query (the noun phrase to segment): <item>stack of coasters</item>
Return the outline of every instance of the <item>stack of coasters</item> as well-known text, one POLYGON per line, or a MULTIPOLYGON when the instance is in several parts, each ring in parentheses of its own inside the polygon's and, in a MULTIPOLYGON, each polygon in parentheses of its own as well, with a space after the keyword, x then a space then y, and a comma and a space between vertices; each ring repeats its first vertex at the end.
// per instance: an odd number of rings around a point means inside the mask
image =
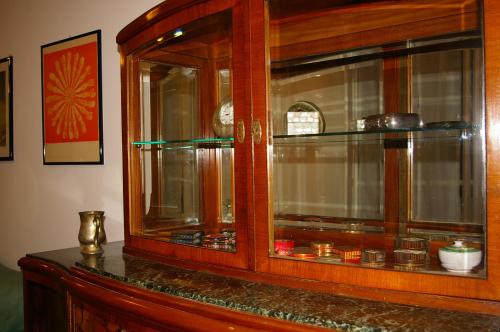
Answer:
POLYGON ((180 230, 176 231, 172 231, 169 238, 169 242, 180 244, 192 245, 196 246, 200 246, 202 242, 202 238, 204 234, 205 233, 201 230, 180 230))
POLYGON ((223 229, 217 234, 208 234, 204 236, 202 243, 203 247, 211 249, 215 249, 227 251, 236 251, 236 234, 234 229, 223 229))

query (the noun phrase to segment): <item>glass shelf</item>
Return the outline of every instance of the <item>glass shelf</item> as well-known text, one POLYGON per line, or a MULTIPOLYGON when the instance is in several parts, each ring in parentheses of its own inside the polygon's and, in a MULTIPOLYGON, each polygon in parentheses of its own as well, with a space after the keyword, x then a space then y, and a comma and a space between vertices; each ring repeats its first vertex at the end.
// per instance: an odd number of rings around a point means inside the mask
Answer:
MULTIPOLYGON (((316 221, 300 220, 296 220, 274 219, 274 223, 275 227, 297 228, 306 231, 337 231, 345 233, 356 234, 371 233, 375 233, 379 234, 384 233, 384 229, 383 225, 381 221, 377 222, 381 224, 381 226, 377 226, 365 224, 362 222, 336 222, 338 223, 316 221)), ((376 222, 371 222, 375 224, 376 222)))
MULTIPOLYGON (((363 135, 390 134, 425 133, 441 133, 438 137, 434 135, 428 135, 424 138, 436 138, 444 137, 465 139, 472 135, 476 134, 479 130, 479 125, 467 125, 465 126, 452 126, 432 128, 422 127, 424 128, 403 128, 393 129, 361 130, 339 131, 314 134, 290 135, 273 135, 274 143, 284 143, 303 142, 308 139, 313 140, 319 140, 327 142, 329 137, 342 136, 359 136, 363 140, 367 139, 363 135)), ((159 145, 165 146, 166 149, 195 148, 229 148, 234 147, 234 137, 228 138, 205 138, 185 140, 172 140, 142 141, 136 141, 131 144, 137 147, 159 145)), ((398 135, 390 138, 415 138, 407 135, 398 135)))
POLYGON ((438 139, 443 138, 462 139, 466 139, 480 132, 480 125, 466 125, 435 127, 407 128, 389 129, 336 131, 314 134, 288 135, 273 135, 274 144, 317 143, 323 143, 343 141, 355 141, 382 140, 380 139, 388 140, 413 139, 411 140, 424 139, 438 139), (391 135, 385 135, 381 137, 382 134, 393 134, 391 135))
POLYGON ((205 138, 185 140, 174 140, 140 141, 136 141, 131 144, 137 148, 141 148, 144 146, 161 146, 161 149, 185 149, 208 148, 230 148, 234 147, 233 143, 235 139, 231 137, 229 138, 205 138))
POLYGON ((437 264, 429 263, 419 266, 410 266, 396 265, 393 261, 388 259, 379 266, 373 265, 359 261, 342 261, 338 256, 330 257, 318 257, 307 259, 297 258, 289 256, 272 253, 270 256, 276 258, 298 261, 305 261, 326 264, 331 264, 347 266, 358 266, 366 268, 390 271, 414 272, 421 273, 438 275, 442 274, 455 275, 455 276, 482 279, 486 278, 486 270, 482 265, 467 273, 449 272, 444 268, 437 264))

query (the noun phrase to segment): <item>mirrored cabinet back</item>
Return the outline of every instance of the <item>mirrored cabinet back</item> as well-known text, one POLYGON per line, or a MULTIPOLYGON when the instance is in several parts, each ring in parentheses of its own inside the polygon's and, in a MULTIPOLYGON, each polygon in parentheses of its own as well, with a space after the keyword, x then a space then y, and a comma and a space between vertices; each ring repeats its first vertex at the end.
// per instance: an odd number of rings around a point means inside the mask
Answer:
POLYGON ((484 306, 480 311, 498 311, 495 302, 500 300, 499 204, 500 196, 499 88, 500 50, 500 5, 495 0, 373 1, 337 0, 320 1, 292 0, 179 0, 162 3, 124 28, 116 38, 120 46, 122 70, 123 138, 125 217, 125 251, 199 269, 256 280, 398 302, 447 307, 484 306))

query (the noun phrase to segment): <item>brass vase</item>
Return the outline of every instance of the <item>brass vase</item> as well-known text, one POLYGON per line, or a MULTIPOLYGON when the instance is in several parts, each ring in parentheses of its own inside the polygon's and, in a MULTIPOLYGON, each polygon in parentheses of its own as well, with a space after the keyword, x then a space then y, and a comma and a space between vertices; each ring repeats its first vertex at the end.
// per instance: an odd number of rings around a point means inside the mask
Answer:
POLYGON ((104 211, 83 211, 79 212, 80 218, 80 227, 78 237, 80 243, 81 253, 85 255, 98 255, 103 252, 101 244, 106 242, 106 236, 103 223, 104 221, 104 211))

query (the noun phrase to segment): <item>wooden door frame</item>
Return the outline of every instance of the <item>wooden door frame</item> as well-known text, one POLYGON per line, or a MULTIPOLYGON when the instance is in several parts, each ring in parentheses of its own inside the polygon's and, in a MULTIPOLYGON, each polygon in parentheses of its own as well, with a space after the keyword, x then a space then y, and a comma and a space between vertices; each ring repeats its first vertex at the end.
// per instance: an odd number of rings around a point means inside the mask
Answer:
MULTIPOLYGON (((379 290, 402 291, 445 296, 449 302, 461 297, 495 301, 500 301, 500 240, 495 236, 487 236, 487 279, 465 278, 460 276, 427 274, 408 272, 376 270, 344 265, 332 265, 269 257, 269 251, 272 231, 269 231, 272 219, 271 207, 272 203, 272 142, 265 141, 261 144, 254 144, 254 150, 256 245, 256 268, 258 272, 282 275, 332 283, 337 283, 360 287, 367 287, 379 290)), ((500 230, 500 136, 497 131, 500 124, 500 78, 497 74, 500 70, 500 4, 494 0, 484 0, 484 9, 485 88, 487 167, 486 181, 487 203, 487 226, 489 234, 497 234, 500 230)), ((268 116, 267 86, 269 81, 266 75, 270 55, 260 52, 252 57, 252 88, 253 116, 265 124, 263 136, 268 137, 270 132, 268 116)), ((253 50, 269 50, 266 35, 266 9, 263 1, 257 1, 252 5, 251 24, 251 44, 253 50)))

